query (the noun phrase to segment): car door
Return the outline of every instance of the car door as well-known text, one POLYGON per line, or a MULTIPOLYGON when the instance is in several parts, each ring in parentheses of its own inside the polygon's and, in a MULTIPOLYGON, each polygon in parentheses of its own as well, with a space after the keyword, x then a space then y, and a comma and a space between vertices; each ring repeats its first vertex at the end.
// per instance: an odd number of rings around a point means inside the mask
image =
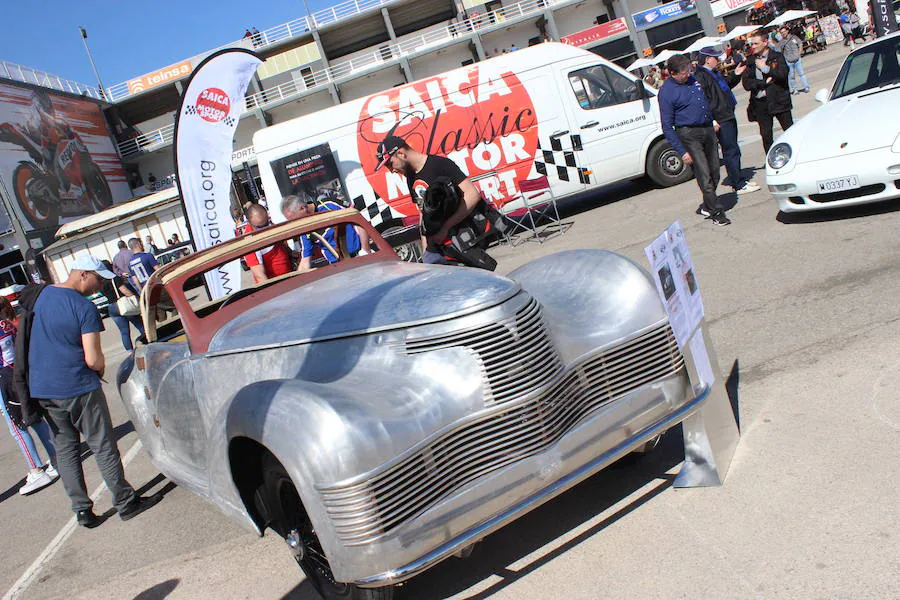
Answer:
POLYGON ((646 141, 658 127, 657 120, 649 95, 642 96, 635 81, 604 64, 584 65, 571 65, 563 68, 560 79, 568 83, 564 101, 573 133, 579 134, 582 148, 580 159, 592 170, 591 183, 600 184, 610 183, 642 174, 645 169, 642 152, 646 141))

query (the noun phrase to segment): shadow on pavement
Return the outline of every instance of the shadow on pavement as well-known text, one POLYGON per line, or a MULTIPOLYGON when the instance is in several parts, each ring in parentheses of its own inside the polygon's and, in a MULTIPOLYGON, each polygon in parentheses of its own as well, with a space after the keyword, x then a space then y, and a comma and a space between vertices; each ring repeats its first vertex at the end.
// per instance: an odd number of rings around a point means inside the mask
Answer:
POLYGON ((293 589, 282 597, 281 600, 321 600, 321 597, 312 585, 308 580, 303 580, 293 589))
POLYGON ((20 487, 25 484, 25 479, 24 477, 15 483, 0 495, 0 503, 1 503, 16 495, 20 487))
POLYGON ((170 579, 157 584, 137 594, 133 600, 160 600, 166 598, 173 592, 180 582, 180 579, 170 579))
MULTIPOLYGON (((161 472, 153 478, 135 490, 138 495, 145 495, 153 488, 167 479, 161 472)), ((176 488, 178 486, 173 482, 169 481, 169 482, 153 494, 156 495, 164 496, 176 488)))
POLYGON ((654 498, 672 486, 675 477, 666 473, 683 460, 682 432, 680 425, 666 433, 656 450, 646 455, 631 454, 572 489, 493 534, 477 545, 469 559, 448 559, 433 569, 407 583, 404 594, 408 598, 432 600, 454 596, 492 576, 502 578, 486 589, 466 598, 471 600, 488 598, 604 530, 654 498), (517 565, 514 570, 509 566, 587 522, 638 490, 655 481, 654 485, 629 503, 555 549, 523 565, 517 565))
POLYGON ((779 211, 775 220, 783 224, 803 224, 829 222, 885 214, 900 210, 900 201, 894 200, 887 200, 877 203, 828 209, 805 213, 786 213, 779 211))
POLYGON ((739 405, 739 389, 740 373, 739 360, 735 359, 731 370, 725 382, 725 389, 731 404, 738 430, 740 433, 741 427, 739 405))

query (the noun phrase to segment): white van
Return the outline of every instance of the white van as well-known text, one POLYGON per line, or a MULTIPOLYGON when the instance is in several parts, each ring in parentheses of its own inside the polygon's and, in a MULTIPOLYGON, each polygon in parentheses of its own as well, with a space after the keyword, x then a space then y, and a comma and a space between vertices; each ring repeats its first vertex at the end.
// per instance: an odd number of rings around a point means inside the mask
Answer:
POLYGON ((253 139, 265 193, 274 222, 281 222, 280 198, 302 190, 318 196, 336 198, 358 209, 387 237, 418 222, 418 212, 410 197, 405 178, 383 169, 375 171, 377 144, 390 133, 403 137, 411 147, 423 152, 448 156, 478 185, 486 198, 499 206, 517 199, 520 181, 546 175, 556 198, 645 174, 661 187, 688 181, 693 174, 663 138, 655 92, 644 87, 642 81, 593 53, 566 45, 547 42, 348 102, 260 130, 253 139))

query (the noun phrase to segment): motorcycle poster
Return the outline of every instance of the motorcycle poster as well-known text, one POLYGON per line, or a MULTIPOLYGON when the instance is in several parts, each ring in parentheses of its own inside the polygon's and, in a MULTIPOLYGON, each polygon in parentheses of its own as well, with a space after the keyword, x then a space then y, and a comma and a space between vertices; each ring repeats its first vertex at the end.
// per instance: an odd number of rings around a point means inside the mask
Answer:
POLYGON ((43 89, 0 84, 0 178, 5 184, 10 201, 25 231, 55 230, 63 223, 97 212, 132 197, 125 174, 99 105, 95 102, 52 93, 43 89))

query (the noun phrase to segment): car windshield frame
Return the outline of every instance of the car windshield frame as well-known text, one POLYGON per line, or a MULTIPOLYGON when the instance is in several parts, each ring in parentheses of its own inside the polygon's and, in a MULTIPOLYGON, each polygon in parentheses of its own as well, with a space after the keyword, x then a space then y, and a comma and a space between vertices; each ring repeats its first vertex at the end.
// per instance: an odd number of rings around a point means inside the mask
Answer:
POLYGON ((863 92, 880 89, 894 83, 900 83, 900 36, 892 36, 888 38, 871 43, 850 54, 845 61, 834 84, 831 94, 831 99, 837 99, 858 94, 863 92), (860 68, 865 69, 867 73, 864 81, 857 83, 860 68))

